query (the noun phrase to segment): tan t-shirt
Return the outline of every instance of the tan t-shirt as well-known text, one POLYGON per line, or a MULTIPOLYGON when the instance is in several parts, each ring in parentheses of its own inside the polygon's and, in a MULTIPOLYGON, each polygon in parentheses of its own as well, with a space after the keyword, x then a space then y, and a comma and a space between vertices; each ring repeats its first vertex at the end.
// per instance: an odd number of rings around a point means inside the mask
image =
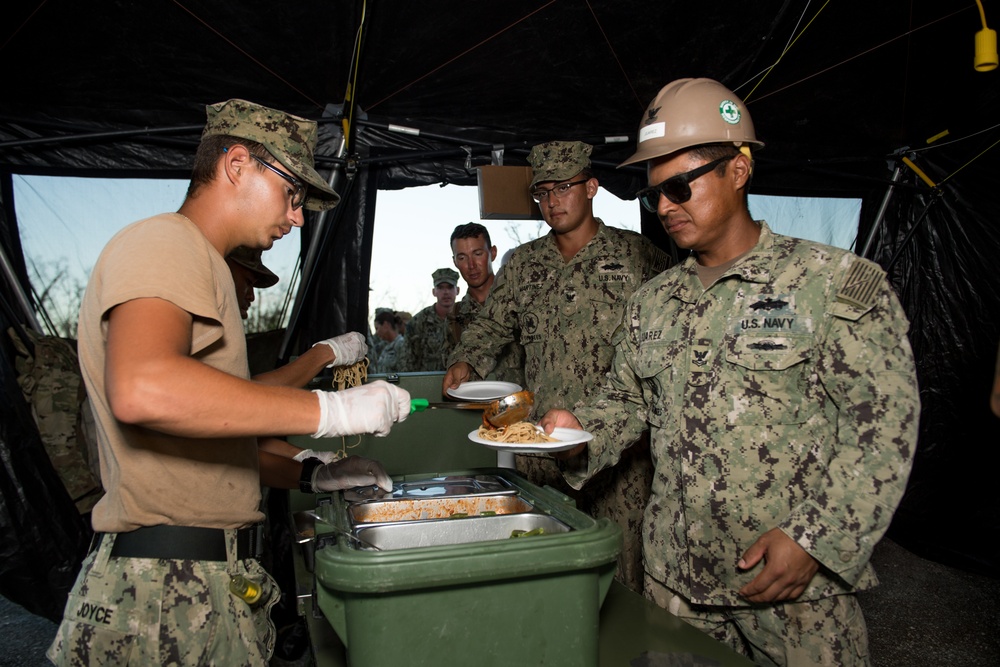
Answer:
POLYGON ((93 509, 92 522, 95 532, 121 532, 159 524, 229 528, 241 527, 262 520, 256 442, 255 438, 199 439, 180 437, 121 423, 111 414, 104 383, 108 314, 113 307, 133 299, 154 297, 166 300, 194 315, 190 356, 219 370, 244 378, 249 378, 245 339, 233 281, 225 261, 195 225, 180 214, 162 214, 130 225, 117 234, 103 250, 92 273, 81 305, 78 336, 81 369, 96 419, 102 481, 106 494, 93 509))

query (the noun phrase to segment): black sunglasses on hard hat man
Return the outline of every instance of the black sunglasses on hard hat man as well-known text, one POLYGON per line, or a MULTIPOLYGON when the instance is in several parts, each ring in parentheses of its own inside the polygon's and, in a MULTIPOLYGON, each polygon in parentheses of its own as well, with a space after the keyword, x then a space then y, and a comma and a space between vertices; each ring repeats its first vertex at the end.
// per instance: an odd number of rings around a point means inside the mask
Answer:
POLYGON ((714 160, 690 171, 679 174, 669 178, 656 185, 642 189, 636 194, 640 202, 647 210, 656 213, 658 206, 659 198, 661 194, 674 204, 681 204, 687 202, 691 197, 690 182, 711 171, 720 164, 732 160, 737 155, 731 155, 714 160))

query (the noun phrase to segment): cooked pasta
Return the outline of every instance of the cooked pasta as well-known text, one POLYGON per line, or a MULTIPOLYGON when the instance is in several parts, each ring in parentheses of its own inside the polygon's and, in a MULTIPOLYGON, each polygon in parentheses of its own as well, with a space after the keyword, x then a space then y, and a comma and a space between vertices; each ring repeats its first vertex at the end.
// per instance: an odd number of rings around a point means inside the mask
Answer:
POLYGON ((348 387, 352 387, 359 386, 365 382, 367 378, 367 370, 369 363, 368 358, 364 358, 357 363, 347 366, 338 366, 333 368, 333 384, 338 391, 348 387))
POLYGON ((360 445, 362 439, 360 435, 356 435, 357 440, 352 444, 348 444, 345 436, 341 436, 342 444, 341 448, 335 452, 336 457, 335 460, 340 460, 349 456, 348 451, 360 445))
MULTIPOLYGON (((348 366, 338 366, 333 368, 333 385, 339 391, 349 387, 359 386, 365 382, 367 378, 367 370, 369 363, 368 357, 348 366)), ((346 438, 342 436, 342 447, 336 452, 337 460, 345 458, 349 455, 347 450, 361 445, 361 437, 357 436, 357 441, 353 444, 348 444, 346 438)))
POLYGON ((478 429, 478 436, 485 440, 496 442, 521 444, 551 442, 557 442, 558 440, 537 429, 532 423, 521 421, 508 426, 492 429, 482 426, 478 429))

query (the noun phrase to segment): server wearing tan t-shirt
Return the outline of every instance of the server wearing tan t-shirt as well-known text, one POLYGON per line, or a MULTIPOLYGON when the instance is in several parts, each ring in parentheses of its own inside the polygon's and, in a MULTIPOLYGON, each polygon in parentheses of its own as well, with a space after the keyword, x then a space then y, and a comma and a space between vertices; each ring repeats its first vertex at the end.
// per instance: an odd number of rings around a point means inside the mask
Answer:
MULTIPOLYGON (((323 210, 334 207, 340 199, 313 167, 317 123, 238 99, 207 106, 207 122, 196 155, 188 194, 178 212, 159 215, 127 226, 108 243, 94 269, 81 305, 79 328, 80 363, 96 422, 104 496, 93 510, 94 547, 85 559, 48 657, 59 666, 91 663, 267 665, 273 652, 275 631, 268 612, 279 596, 275 584, 260 565, 258 435, 305 434, 321 437, 363 433, 385 434, 409 413, 409 394, 382 382, 337 392, 316 392, 250 382, 242 325, 233 279, 223 258, 238 246, 264 250, 305 220, 302 209, 323 210)), ((358 456, 325 465, 316 458, 296 463, 303 489, 325 491, 371 484, 392 487, 380 464, 358 456)), ((332 345, 334 363, 351 363, 365 353, 347 337, 332 345)))

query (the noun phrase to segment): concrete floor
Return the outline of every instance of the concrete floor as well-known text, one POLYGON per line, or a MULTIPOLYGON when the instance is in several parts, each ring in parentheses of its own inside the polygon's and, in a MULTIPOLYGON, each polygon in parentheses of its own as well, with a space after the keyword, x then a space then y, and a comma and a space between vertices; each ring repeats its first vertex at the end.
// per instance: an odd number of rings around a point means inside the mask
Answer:
MULTIPOLYGON (((883 540, 876 548, 873 561, 882 583, 880 587, 859 596, 868 624, 870 649, 873 667, 925 666, 947 665, 952 667, 1000 665, 1000 579, 979 576, 920 558, 889 540, 883 540)), ((55 624, 27 613, 20 606, 0 597, 0 667, 42 667, 49 664, 43 655, 55 632, 55 624)))
POLYGON ((1000 665, 1000 579, 979 576, 918 557, 887 538, 876 546, 872 561, 881 582, 881 586, 858 595, 869 629, 869 646, 874 667, 915 666, 947 666, 952 667, 1000 665))

